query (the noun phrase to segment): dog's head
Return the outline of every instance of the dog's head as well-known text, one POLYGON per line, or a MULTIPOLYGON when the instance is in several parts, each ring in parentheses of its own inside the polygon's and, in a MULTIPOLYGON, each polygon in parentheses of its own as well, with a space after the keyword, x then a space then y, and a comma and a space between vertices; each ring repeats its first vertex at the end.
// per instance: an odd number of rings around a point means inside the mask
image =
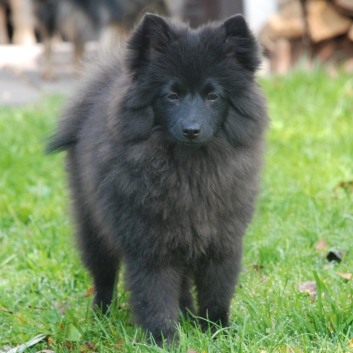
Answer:
MULTIPOLYGON (((257 44, 243 17, 236 15, 221 23, 210 24, 194 30, 186 26, 176 25, 157 15, 146 14, 137 27, 128 43, 127 69, 131 76, 133 84, 129 91, 126 104, 132 110, 146 109, 145 115, 138 118, 142 122, 134 124, 135 136, 129 131, 129 136, 136 139, 145 138, 155 130, 162 129, 168 141, 181 145, 198 146, 208 144, 220 130, 224 132, 229 119, 235 119, 234 114, 251 115, 247 110, 247 105, 252 106, 248 92, 254 84, 253 75, 260 63, 257 44), (141 126, 144 131, 137 131, 137 126, 141 126), (146 129, 147 124, 151 130, 146 129)), ((238 129, 243 124, 238 121, 232 124, 238 129)))

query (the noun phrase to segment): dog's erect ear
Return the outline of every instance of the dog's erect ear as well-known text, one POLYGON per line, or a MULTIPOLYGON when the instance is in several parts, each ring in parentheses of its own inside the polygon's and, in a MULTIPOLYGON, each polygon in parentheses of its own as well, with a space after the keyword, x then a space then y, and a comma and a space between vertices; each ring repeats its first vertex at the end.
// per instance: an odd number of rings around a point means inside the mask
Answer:
POLYGON ((251 35, 250 29, 249 29, 245 19, 241 14, 237 14, 237 15, 232 16, 225 21, 224 24, 226 31, 227 37, 237 37, 237 36, 245 38, 249 37, 249 35, 251 35))
POLYGON ((248 26, 245 19, 242 15, 238 14, 231 17, 226 20, 223 24, 225 28, 226 36, 226 42, 229 47, 230 55, 235 57, 241 64, 244 67, 253 72, 257 69, 261 62, 258 45, 256 40, 254 36, 248 26))
POLYGON ((146 13, 138 25, 128 43, 128 48, 130 49, 129 66, 130 70, 135 73, 139 71, 139 69, 143 68, 148 65, 151 53, 154 51, 158 51, 163 52, 164 47, 170 42, 172 31, 170 26, 165 19, 157 15, 146 13))

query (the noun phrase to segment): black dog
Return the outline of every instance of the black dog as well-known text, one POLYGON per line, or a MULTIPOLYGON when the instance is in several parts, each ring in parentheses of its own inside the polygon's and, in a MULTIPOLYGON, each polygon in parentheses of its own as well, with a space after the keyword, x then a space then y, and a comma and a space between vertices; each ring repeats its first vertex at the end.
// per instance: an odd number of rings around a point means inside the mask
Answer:
MULTIPOLYGON (((243 235, 253 215, 255 198, 257 194, 264 142, 264 135, 268 122, 264 100, 254 79, 254 73, 260 62, 257 44, 242 15, 234 16, 222 23, 214 23, 195 30, 174 24, 158 16, 147 13, 133 33, 121 58, 116 58, 98 66, 68 107, 57 132, 48 147, 49 151, 67 150, 67 168, 78 228, 78 237, 83 255, 83 261, 93 276, 96 294, 94 303, 105 311, 111 302, 117 273, 123 259, 126 264, 127 285, 131 291, 131 306, 137 320, 154 338, 160 346, 164 338, 171 343, 175 334, 179 308, 182 313, 195 312, 190 288, 193 280, 197 287, 198 315, 225 326, 229 325, 230 303, 241 265, 243 235)), ((200 324, 207 329, 206 321, 200 324)))

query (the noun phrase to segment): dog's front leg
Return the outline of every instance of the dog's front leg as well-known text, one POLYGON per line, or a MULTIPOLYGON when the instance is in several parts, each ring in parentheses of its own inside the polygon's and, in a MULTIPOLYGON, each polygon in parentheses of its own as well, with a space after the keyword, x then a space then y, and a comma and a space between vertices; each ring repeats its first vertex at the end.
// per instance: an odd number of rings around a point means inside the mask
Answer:
POLYGON ((220 325, 223 327, 229 327, 230 302, 234 293, 234 290, 240 269, 241 251, 236 251, 223 257, 213 258, 206 257, 199 263, 195 278, 198 293, 199 315, 202 318, 200 324, 204 332, 211 326, 213 332, 215 329, 213 323, 220 325))
POLYGON ((132 261, 127 261, 127 267, 128 285, 132 292, 131 297, 131 305, 135 318, 140 325, 147 331, 147 335, 152 335, 156 343, 162 347, 164 339, 168 345, 173 343, 175 336, 178 317, 178 309, 181 281, 181 275, 176 269, 168 265, 164 266, 151 264, 149 265, 142 261, 132 259, 132 261))

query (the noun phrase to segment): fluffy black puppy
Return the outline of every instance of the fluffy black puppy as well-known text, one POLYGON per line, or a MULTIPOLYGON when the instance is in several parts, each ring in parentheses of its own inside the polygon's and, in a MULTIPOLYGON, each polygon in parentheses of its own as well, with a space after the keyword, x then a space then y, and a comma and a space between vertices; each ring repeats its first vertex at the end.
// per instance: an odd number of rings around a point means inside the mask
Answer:
MULTIPOLYGON (((57 131, 48 147, 49 151, 67 150, 67 168, 78 229, 77 233, 85 264, 93 276, 96 294, 94 303, 104 310, 111 304, 116 276, 122 260, 126 263, 127 286, 131 291, 131 306, 136 319, 154 338, 160 346, 164 338, 171 343, 175 334, 179 308, 182 313, 195 312, 190 288, 193 280, 197 287, 198 315, 225 326, 229 324, 230 303, 239 272, 242 253, 242 238, 253 214, 264 145, 264 134, 268 121, 264 100, 254 79, 254 73, 260 62, 257 45, 242 15, 234 16, 221 23, 215 23, 193 30, 185 26, 176 25, 156 15, 147 14, 134 31, 122 56, 100 66, 83 85, 67 109, 57 131)), ((207 323, 200 322, 207 329, 207 323)))

